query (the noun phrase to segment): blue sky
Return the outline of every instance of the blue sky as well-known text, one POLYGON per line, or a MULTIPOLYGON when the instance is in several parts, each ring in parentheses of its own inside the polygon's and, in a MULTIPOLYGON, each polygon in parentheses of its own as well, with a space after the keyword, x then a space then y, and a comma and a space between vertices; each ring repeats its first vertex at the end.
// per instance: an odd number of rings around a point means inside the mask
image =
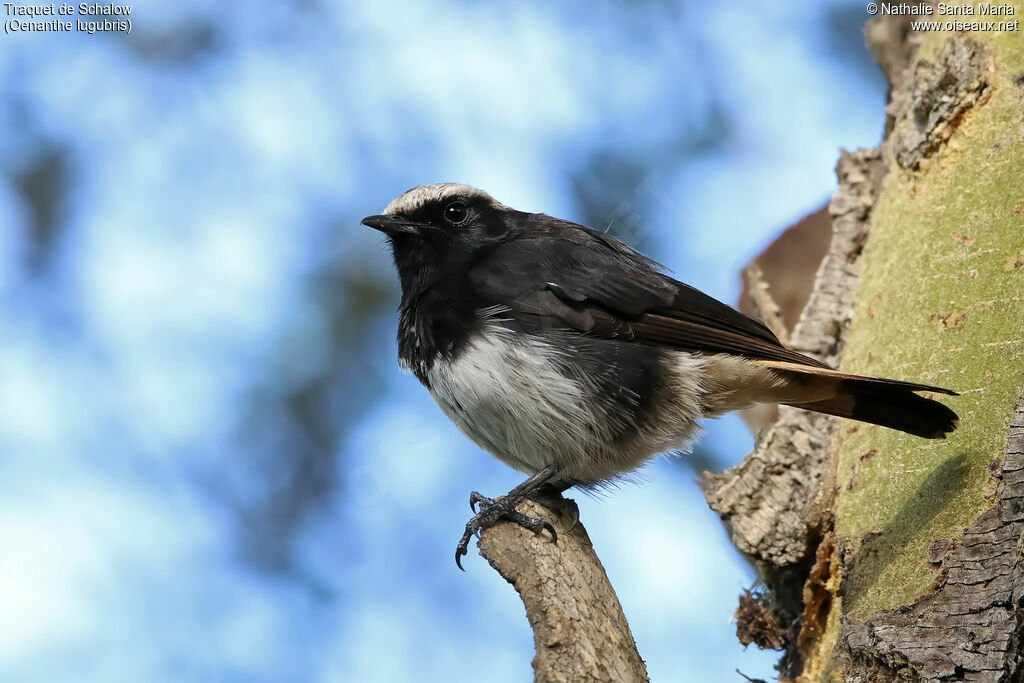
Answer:
MULTIPOLYGON (((465 440, 394 360, 396 283, 381 236, 357 224, 411 185, 452 180, 480 186, 507 204, 607 227, 671 268, 676 276, 728 302, 738 295, 738 269, 789 223, 821 205, 832 192, 838 149, 876 144, 883 124, 884 85, 858 42, 862 9, 854 3, 739 2, 731 3, 358 3, 136 3, 131 35, 17 34, 0 41, 0 272, 0 603, 0 670, 18 681, 323 681, 526 680, 533 641, 516 594, 472 552, 463 575, 451 561, 473 488, 490 495, 508 490, 520 477, 465 440)), ((625 486, 598 500, 579 496, 584 522, 615 586, 654 680, 732 680, 738 667, 750 676, 771 677, 774 655, 740 648, 729 620, 738 595, 754 578, 699 495, 692 470, 660 457, 645 472, 645 486, 625 486)), ((752 444, 739 419, 711 423, 703 445, 721 465, 739 461, 752 444)))

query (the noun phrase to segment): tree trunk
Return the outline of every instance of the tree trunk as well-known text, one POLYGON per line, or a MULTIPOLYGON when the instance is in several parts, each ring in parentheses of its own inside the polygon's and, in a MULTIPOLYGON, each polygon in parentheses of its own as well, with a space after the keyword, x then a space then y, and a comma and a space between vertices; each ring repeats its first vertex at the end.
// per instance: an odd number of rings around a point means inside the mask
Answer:
MULTIPOLYGON (((867 38, 890 82, 885 138, 880 148, 844 155, 837 168, 841 188, 830 207, 835 235, 807 308, 793 335, 792 345, 853 372, 937 384, 963 393, 947 401, 961 416, 960 428, 944 441, 924 440, 882 428, 784 410, 743 464, 709 481, 708 502, 726 521, 735 544, 757 564, 767 588, 753 610, 748 599, 737 615, 742 636, 765 645, 784 643, 783 676, 808 681, 966 680, 1017 681, 1024 679, 1021 648, 1024 586, 1024 152, 1024 34, 1019 30, 913 32, 908 17, 885 16, 868 25, 867 38)), ((1024 8, 1018 0, 1012 16, 922 17, 927 20, 1018 21, 1024 8)))

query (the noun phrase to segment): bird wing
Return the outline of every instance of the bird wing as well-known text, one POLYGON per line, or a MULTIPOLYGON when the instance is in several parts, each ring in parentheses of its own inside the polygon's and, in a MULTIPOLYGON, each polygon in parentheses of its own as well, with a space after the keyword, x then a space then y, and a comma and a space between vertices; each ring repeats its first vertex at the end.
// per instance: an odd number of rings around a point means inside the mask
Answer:
POLYGON ((612 237, 569 223, 545 217, 545 231, 526 238, 522 237, 494 247, 469 270, 470 285, 490 302, 507 308, 516 322, 528 329, 566 329, 593 336, 693 352, 728 353, 756 359, 785 361, 805 366, 826 367, 823 363, 784 347, 774 334, 760 321, 660 272, 660 266, 612 237))

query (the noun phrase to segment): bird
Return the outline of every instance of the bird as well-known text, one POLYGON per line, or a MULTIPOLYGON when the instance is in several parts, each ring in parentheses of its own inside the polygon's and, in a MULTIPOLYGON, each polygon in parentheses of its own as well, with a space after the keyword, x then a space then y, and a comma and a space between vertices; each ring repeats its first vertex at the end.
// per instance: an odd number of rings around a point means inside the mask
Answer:
POLYGON ((389 203, 382 214, 367 216, 361 223, 386 235, 401 286, 397 339, 399 363, 424 385, 443 412, 472 442, 528 477, 505 495, 490 499, 473 490, 469 498, 473 513, 457 546, 455 560, 460 569, 471 537, 504 519, 558 540, 552 525, 515 509, 528 498, 579 521, 578 506, 562 494, 573 486, 588 492, 625 478, 659 453, 687 450, 699 433, 702 419, 763 403, 775 403, 879 425, 928 439, 944 438, 959 425, 954 410, 918 391, 958 396, 956 391, 920 383, 844 373, 785 345, 761 322, 668 275, 664 267, 609 234, 544 214, 515 210, 468 184, 440 183, 413 187, 389 203))

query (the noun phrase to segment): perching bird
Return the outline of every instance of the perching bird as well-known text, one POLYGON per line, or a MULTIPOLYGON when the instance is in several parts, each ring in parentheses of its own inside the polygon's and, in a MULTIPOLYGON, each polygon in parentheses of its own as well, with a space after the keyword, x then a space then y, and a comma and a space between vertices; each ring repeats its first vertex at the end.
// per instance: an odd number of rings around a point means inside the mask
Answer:
POLYGON ((936 386, 842 373, 782 345, 766 325, 660 272, 660 266, 613 237, 561 219, 513 210, 476 188, 448 183, 415 187, 390 203, 382 215, 365 217, 362 223, 387 235, 402 286, 398 336, 399 360, 426 386, 442 410, 465 435, 506 464, 531 476, 507 495, 490 500, 473 491, 470 504, 481 508, 468 524, 455 554, 459 565, 472 535, 504 518, 536 531, 553 528, 514 509, 527 498, 573 513, 576 506, 560 496, 569 486, 595 487, 637 469, 655 454, 687 447, 697 433, 700 419, 761 403, 778 403, 880 425, 926 438, 942 438, 958 426, 954 410, 914 392, 957 393, 936 386))

